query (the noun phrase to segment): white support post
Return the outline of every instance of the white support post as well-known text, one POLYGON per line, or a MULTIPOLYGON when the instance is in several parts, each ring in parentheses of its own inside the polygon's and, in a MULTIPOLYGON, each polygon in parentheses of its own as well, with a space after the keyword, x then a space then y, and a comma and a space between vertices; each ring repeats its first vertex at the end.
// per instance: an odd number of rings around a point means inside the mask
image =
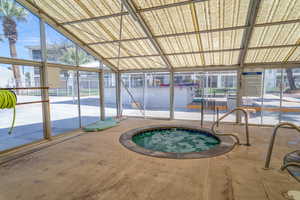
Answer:
POLYGON ((144 73, 144 83, 143 98, 143 106, 144 114, 144 118, 146 118, 146 110, 147 102, 148 92, 147 90, 148 86, 147 77, 147 73, 144 73))
MULTIPOLYGON (((42 64, 40 72, 40 78, 41 86, 43 87, 47 87, 48 85, 48 79, 47 66, 46 61, 47 63, 46 43, 45 25, 44 20, 40 19, 40 40, 41 48, 42 64)), ((43 102, 42 105, 43 124, 44 132, 44 138, 47 139, 51 139, 51 134, 52 136, 51 129, 51 124, 50 107, 50 103, 49 101, 47 102, 43 102)), ((49 100, 49 94, 48 90, 43 89, 41 92, 42 92, 42 100, 45 101, 49 100)))
POLYGON ((281 70, 281 75, 280 90, 280 105, 279 118, 278 122, 279 124, 282 120, 282 110, 281 112, 282 108, 282 104, 283 94, 284 83, 284 79, 283 68, 281 70))
POLYGON ((121 118, 122 116, 122 97, 121 90, 122 92, 121 88, 122 84, 121 83, 122 79, 121 81, 122 76, 121 78, 121 73, 119 72, 117 72, 115 78, 116 76, 116 96, 117 112, 117 118, 121 118))
POLYGON ((105 118, 105 90, 104 75, 104 71, 102 68, 100 73, 99 71, 99 87, 100 103, 100 114, 101 120, 105 120, 106 116, 105 118))
MULTIPOLYGON (((243 84, 242 81, 242 75, 243 69, 238 69, 237 74, 237 88, 236 103, 236 107, 241 107, 243 103, 242 101, 243 101, 242 99, 244 91, 243 90, 244 88, 242 84, 243 84)), ((236 123, 240 123, 241 121, 241 116, 239 112, 236 112, 236 123)))
POLYGON ((172 70, 169 75, 170 77, 169 82, 170 80, 170 85, 169 83, 170 87, 170 110, 169 108, 170 112, 170 120, 173 120, 174 118, 174 73, 172 70))
MULTIPOLYGON (((80 90, 80 82, 79 78, 80 74, 78 70, 77 69, 76 74, 74 71, 73 76, 73 80, 75 80, 75 73, 76 75, 77 94, 77 99, 78 107, 79 123, 79 127, 82 128, 81 111, 80 90)), ((79 67, 79 58, 78 54, 79 50, 77 44, 76 47, 76 53, 75 58, 76 66, 79 67)), ((73 81, 73 89, 75 85, 75 81, 73 81)), ((73 90, 75 91, 74 88, 73 90)))
POLYGON ((261 100, 262 98, 261 105, 261 119, 260 124, 263 124, 263 117, 264 113, 263 111, 264 103, 264 97, 266 89, 265 86, 265 80, 266 76, 265 78, 266 72, 265 68, 264 70, 263 73, 263 80, 262 89, 261 100))

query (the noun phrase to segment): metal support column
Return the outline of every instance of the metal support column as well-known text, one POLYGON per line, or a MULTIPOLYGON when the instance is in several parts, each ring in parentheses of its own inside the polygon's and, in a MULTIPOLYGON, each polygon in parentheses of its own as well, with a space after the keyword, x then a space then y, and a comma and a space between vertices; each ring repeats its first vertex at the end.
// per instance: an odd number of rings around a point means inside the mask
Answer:
MULTIPOLYGON (((80 82, 79 77, 80 75, 78 69, 77 71, 73 73, 73 80, 75 80, 75 73, 76 75, 76 81, 77 82, 73 81, 73 89, 76 84, 77 87, 77 101, 78 107, 79 123, 79 127, 82 128, 81 111, 80 93, 80 85, 79 80, 80 82)), ((76 66, 79 67, 79 58, 78 54, 79 50, 77 44, 76 47, 76 53, 75 58, 76 66)))
MULTIPOLYGON (((40 18, 40 38, 42 62, 42 66, 40 72, 40 77, 41 87, 48 87, 48 77, 46 61, 47 61, 46 46, 46 42, 45 25, 44 21, 40 18)), ((51 122, 50 109, 50 105, 49 101, 47 102, 45 101, 49 100, 49 93, 47 89, 43 89, 42 91, 41 89, 42 95, 42 101, 44 101, 42 104, 43 125, 44 131, 44 138, 47 139, 51 139, 51 122)))
POLYGON ((121 73, 119 72, 117 72, 115 77, 116 79, 116 96, 117 112, 117 118, 121 118, 122 116, 122 101, 121 86, 122 86, 121 73))
POLYGON ((100 112, 101 120, 105 120, 105 96, 104 96, 105 94, 104 89, 105 91, 104 78, 104 71, 102 68, 100 73, 99 71, 99 87, 100 103, 100 112))
POLYGON ((284 77, 283 71, 283 67, 281 70, 281 74, 280 89, 280 106, 279 117, 278 121, 281 122, 282 120, 282 106, 283 92, 284 77))
MULTIPOLYGON (((242 98, 244 91, 243 92, 242 73, 243 69, 238 69, 237 74, 237 88, 236 103, 236 107, 241 107, 243 103, 242 100, 242 98)), ((241 116, 239 112, 237 112, 236 115, 236 123, 240 123, 241 121, 241 116)))
POLYGON ((263 86, 262 90, 261 99, 262 99, 261 104, 261 119, 260 124, 263 124, 264 115, 263 117, 264 113, 263 111, 264 105, 264 99, 265 89, 266 91, 265 86, 265 80, 266 76, 265 78, 266 70, 267 69, 264 69, 263 74, 263 83, 262 88, 263 86))
POLYGON ((146 112, 147 98, 147 74, 145 73, 143 73, 144 84, 143 91, 143 108, 144 118, 146 118, 146 112))
POLYGON ((170 82, 169 86, 170 84, 170 110, 169 108, 170 112, 170 120, 173 120, 174 118, 174 73, 175 72, 171 71, 169 76, 170 76, 169 82, 170 82))

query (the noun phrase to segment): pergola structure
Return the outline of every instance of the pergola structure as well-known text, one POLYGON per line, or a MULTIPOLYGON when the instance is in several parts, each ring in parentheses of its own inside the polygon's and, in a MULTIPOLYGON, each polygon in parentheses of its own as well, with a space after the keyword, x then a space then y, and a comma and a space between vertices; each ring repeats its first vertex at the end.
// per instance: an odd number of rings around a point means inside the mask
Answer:
POLYGON ((183 71, 229 69, 240 69, 246 67, 283 67, 296 66, 300 64, 300 16, 299 10, 300 2, 295 0, 282 1, 278 0, 225 0, 198 0, 169 0, 165 1, 157 0, 77 0, 70 1, 63 0, 16 0, 40 16, 46 22, 53 26, 87 51, 96 57, 113 70, 122 72, 155 70, 156 71, 183 71))
MULTIPOLYGON (((296 0, 191 0, 46 0, 15 0, 40 18, 40 35, 42 55, 42 61, 33 61, 10 58, 0 58, 1 63, 36 66, 41 67, 42 86, 47 87, 48 83, 47 67, 54 67, 69 70, 99 72, 100 107, 101 119, 105 119, 104 92, 104 69, 80 67, 77 60, 76 66, 57 64, 47 62, 45 23, 49 24, 84 50, 99 60, 116 74, 116 98, 117 116, 122 117, 122 101, 121 96, 122 80, 121 73, 140 72, 168 72, 170 76, 170 101, 169 105, 170 119, 174 119, 174 72, 187 72, 204 71, 233 70, 238 71, 237 82, 237 106, 242 105, 242 97, 243 91, 241 74, 244 70, 260 68, 287 68, 300 66, 300 1, 296 0)), ((49 104, 43 103, 45 138, 51 138, 51 132, 49 104)), ((42 100, 49 100, 49 94, 43 90, 42 100)), ((78 102, 79 112, 80 117, 80 102, 78 102)), ((237 117, 237 122, 242 118, 237 117)))
MULTIPOLYGON (((0 109, 12 108, 16 117, 15 105, 35 104, 36 106, 20 108, 15 127, 16 134, 0 137, 0 172, 3 185, 0 189, 0 199, 36 199, 40 197, 47 199, 98 199, 102 198, 121 199, 290 199, 299 195, 300 186, 277 170, 282 162, 281 170, 285 169, 299 181, 300 152, 298 148, 299 142, 293 130, 284 129, 280 142, 274 140, 280 127, 290 127, 300 132, 300 0, 7 0, 4 5, 12 5, 19 9, 20 5, 30 11, 27 24, 20 24, 22 38, 28 41, 8 46, 6 40, 0 47, 7 53, 0 56, 1 80, 9 76, 9 81, 0 81, 0 90, 4 90, 7 96, 1 94, 0 109), (36 56, 30 51, 30 58, 10 53, 17 48, 21 50, 30 42, 32 26, 39 31, 34 29, 36 56), (147 147, 135 141, 134 137, 150 139, 156 145, 170 147, 162 149, 147 147), (60 60, 63 51, 57 51, 62 47, 71 51, 72 63, 60 60), (74 42, 70 46, 59 43, 57 50, 49 47, 60 38, 74 42), (132 119, 121 121, 127 116, 163 120, 161 121, 132 119), (21 78, 17 77, 16 69, 23 67, 21 78), (239 137, 244 128, 236 125, 245 125, 245 136, 239 137), (263 128, 255 126, 274 126, 273 135, 270 127, 263 128), (13 92, 24 89, 27 94, 13 92), (137 98, 128 89, 136 90, 137 98), (18 84, 24 74, 24 84, 18 84), (80 53, 86 57, 88 61, 80 58, 80 53), (278 147, 273 153, 274 142, 278 147), (140 155, 154 156, 158 158, 144 157, 140 155), (183 163, 174 159, 186 159, 183 163), (237 145, 242 145, 229 154, 237 145), (91 134, 81 132, 98 131, 91 134), (217 129, 221 120, 224 124, 217 129), (284 156, 286 150, 292 151, 284 156), (51 85, 51 81, 60 83, 51 85), (201 128, 210 126, 210 130, 201 128)), ((5 111, 0 124, 0 131, 6 132, 9 113, 5 111)), ((13 19, 8 21, 15 40, 19 36, 13 19)))

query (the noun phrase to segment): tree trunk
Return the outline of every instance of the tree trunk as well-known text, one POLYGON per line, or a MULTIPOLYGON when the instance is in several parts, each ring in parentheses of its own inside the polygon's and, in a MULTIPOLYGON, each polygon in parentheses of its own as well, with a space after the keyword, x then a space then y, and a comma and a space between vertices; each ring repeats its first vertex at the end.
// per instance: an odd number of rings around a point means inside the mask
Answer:
POLYGON ((297 89, 293 75, 293 73, 292 69, 286 69, 287 78, 289 83, 290 90, 296 90, 297 89))
MULTIPOLYGON (((16 87, 20 87, 21 85, 21 80, 20 67, 18 65, 12 64, 12 66, 13 74, 15 79, 16 87)), ((9 41, 9 45, 11 58, 17 58, 16 46, 14 42, 10 40, 9 41)))
MULTIPOLYGON (((17 58, 16 41, 17 43, 18 36, 17 29, 17 25, 15 21, 10 17, 4 17, 3 24, 3 29, 4 35, 8 40, 9 44, 10 54, 11 58, 17 58)), ((21 77, 20 70, 18 65, 12 64, 12 69, 16 84, 16 87, 19 87, 21 84, 21 77)))

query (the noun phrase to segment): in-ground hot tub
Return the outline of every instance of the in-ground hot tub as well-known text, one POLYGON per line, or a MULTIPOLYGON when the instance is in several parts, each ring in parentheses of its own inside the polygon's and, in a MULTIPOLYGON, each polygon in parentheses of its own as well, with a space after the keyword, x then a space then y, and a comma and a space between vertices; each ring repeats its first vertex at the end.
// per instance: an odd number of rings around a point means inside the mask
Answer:
POLYGON ((229 136, 216 136, 209 130, 196 127, 181 125, 157 125, 134 129, 130 131, 123 133, 120 138, 120 143, 132 151, 146 155, 157 157, 166 158, 188 159, 195 158, 206 158, 220 155, 231 151, 235 145, 235 141, 229 136))

